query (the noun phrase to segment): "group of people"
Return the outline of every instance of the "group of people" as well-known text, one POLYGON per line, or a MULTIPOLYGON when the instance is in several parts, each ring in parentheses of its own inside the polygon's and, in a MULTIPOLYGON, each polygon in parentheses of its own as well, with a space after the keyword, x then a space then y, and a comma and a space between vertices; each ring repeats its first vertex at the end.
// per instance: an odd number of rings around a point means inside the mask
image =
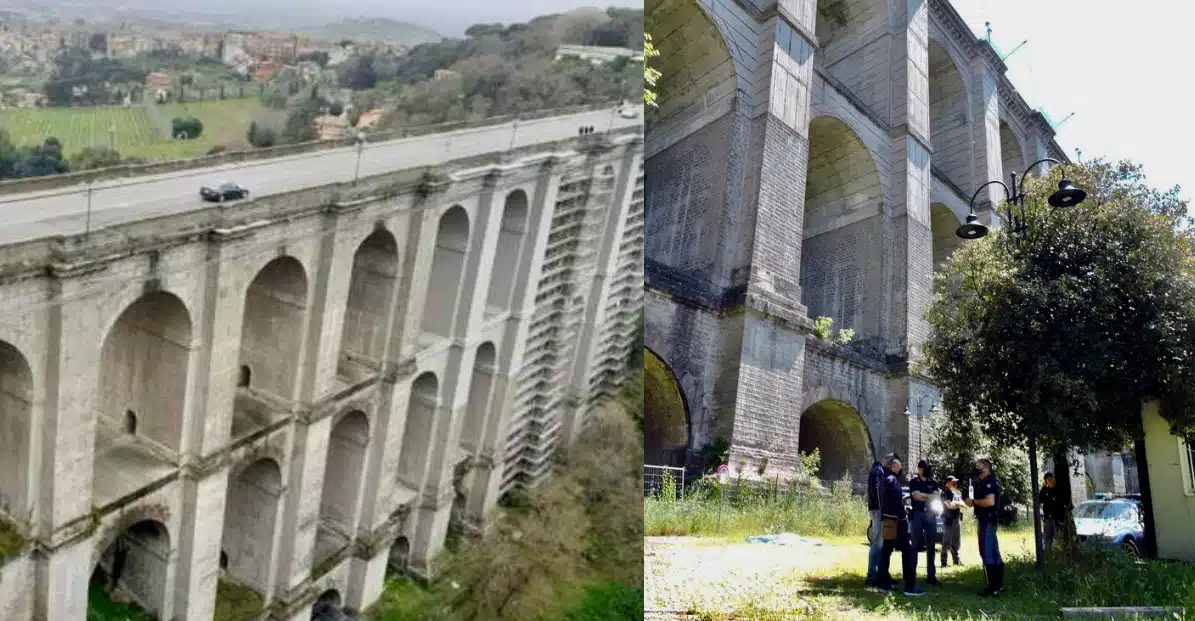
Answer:
POLYGON ((930 509, 936 494, 942 502, 944 529, 940 563, 947 567, 948 553, 956 566, 962 564, 959 557, 962 511, 964 507, 972 508, 978 524, 978 543, 988 585, 980 594, 986 597, 998 596, 1003 590, 1004 566, 998 544, 998 514, 1002 492, 989 459, 975 461, 971 481, 975 493, 967 495, 961 491, 957 477, 949 476, 940 484, 933 477, 933 468, 924 460, 917 463, 917 476, 908 482, 910 509, 906 510, 903 491, 904 476, 901 461, 896 454, 887 454, 881 462, 876 462, 868 478, 868 504, 871 515, 871 545, 868 562, 867 586, 877 590, 902 592, 907 596, 922 596, 926 593, 916 585, 918 551, 924 543, 927 552, 926 584, 938 587, 935 564, 936 548, 936 517, 930 509), (901 552, 903 585, 895 583, 890 573, 891 555, 896 549, 901 552))

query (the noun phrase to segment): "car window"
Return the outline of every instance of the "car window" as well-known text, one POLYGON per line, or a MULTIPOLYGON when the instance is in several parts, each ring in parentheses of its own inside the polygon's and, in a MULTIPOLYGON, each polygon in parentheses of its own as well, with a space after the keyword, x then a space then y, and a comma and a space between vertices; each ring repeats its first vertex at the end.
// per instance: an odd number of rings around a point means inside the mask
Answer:
POLYGON ((1079 518, 1100 518, 1102 513, 1109 503, 1101 502, 1082 502, 1075 510, 1074 517, 1079 518))

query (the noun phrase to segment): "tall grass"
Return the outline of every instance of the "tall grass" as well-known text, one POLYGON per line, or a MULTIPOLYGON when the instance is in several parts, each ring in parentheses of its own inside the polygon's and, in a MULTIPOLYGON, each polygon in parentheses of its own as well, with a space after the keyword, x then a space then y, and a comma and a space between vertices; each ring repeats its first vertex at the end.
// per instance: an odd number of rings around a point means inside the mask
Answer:
POLYGON ((813 537, 836 537, 865 534, 869 521, 865 500, 851 495, 850 480, 834 482, 829 491, 809 486, 784 484, 777 481, 763 482, 734 481, 724 484, 711 479, 703 479, 688 488, 680 501, 672 491, 670 482, 666 476, 661 484, 660 493, 645 499, 644 510, 645 535, 650 536, 732 536, 770 534, 791 532, 813 537))

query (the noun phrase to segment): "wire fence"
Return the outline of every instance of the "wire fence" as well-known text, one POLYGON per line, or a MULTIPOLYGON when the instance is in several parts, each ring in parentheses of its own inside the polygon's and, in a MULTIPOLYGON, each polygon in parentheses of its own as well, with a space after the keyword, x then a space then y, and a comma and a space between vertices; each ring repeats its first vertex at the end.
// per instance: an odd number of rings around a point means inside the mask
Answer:
POLYGON ((685 472, 683 468, 648 465, 644 465, 644 493, 645 497, 659 498, 682 501, 685 497, 685 472))

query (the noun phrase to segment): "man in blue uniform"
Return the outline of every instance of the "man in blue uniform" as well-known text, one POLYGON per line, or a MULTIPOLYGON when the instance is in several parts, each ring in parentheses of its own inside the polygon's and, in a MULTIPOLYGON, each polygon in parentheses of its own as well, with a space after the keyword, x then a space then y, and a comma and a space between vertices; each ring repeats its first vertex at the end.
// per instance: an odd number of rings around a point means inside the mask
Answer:
POLYGON ((979 595, 987 597, 997 597, 1003 590, 1003 579, 1004 565, 1000 554, 997 534, 998 528, 998 515, 1002 491, 992 469, 991 461, 987 459, 978 459, 975 464, 975 473, 976 477, 974 497, 966 499, 966 506, 973 507, 978 524, 978 543, 988 585, 979 595))
POLYGON ((908 520, 903 501, 903 493, 900 479, 901 463, 896 457, 886 458, 887 474, 879 489, 879 498, 883 523, 880 536, 883 537, 883 530, 888 529, 894 533, 894 538, 885 538, 879 572, 877 578, 877 587, 887 590, 892 589, 893 583, 890 571, 890 563, 893 550, 900 549, 902 556, 902 575, 904 583, 904 595, 909 596, 921 596, 925 593, 915 586, 915 552, 910 549, 908 520))
POLYGON ((910 481, 912 543, 914 570, 917 562, 917 552, 924 541, 927 552, 927 585, 936 586, 940 584, 936 577, 935 558, 936 518, 929 509, 929 504, 934 493, 938 491, 938 483, 932 479, 932 468, 925 460, 918 461, 918 475, 910 481))
MULTIPOLYGON (((881 462, 876 461, 873 465, 868 477, 867 488, 868 507, 871 520, 870 529, 871 536, 866 583, 867 587, 876 586, 876 580, 883 548, 883 540, 881 534, 882 521, 879 500, 879 489, 887 473, 881 462)), ((885 459, 895 457, 890 453, 885 459)))

